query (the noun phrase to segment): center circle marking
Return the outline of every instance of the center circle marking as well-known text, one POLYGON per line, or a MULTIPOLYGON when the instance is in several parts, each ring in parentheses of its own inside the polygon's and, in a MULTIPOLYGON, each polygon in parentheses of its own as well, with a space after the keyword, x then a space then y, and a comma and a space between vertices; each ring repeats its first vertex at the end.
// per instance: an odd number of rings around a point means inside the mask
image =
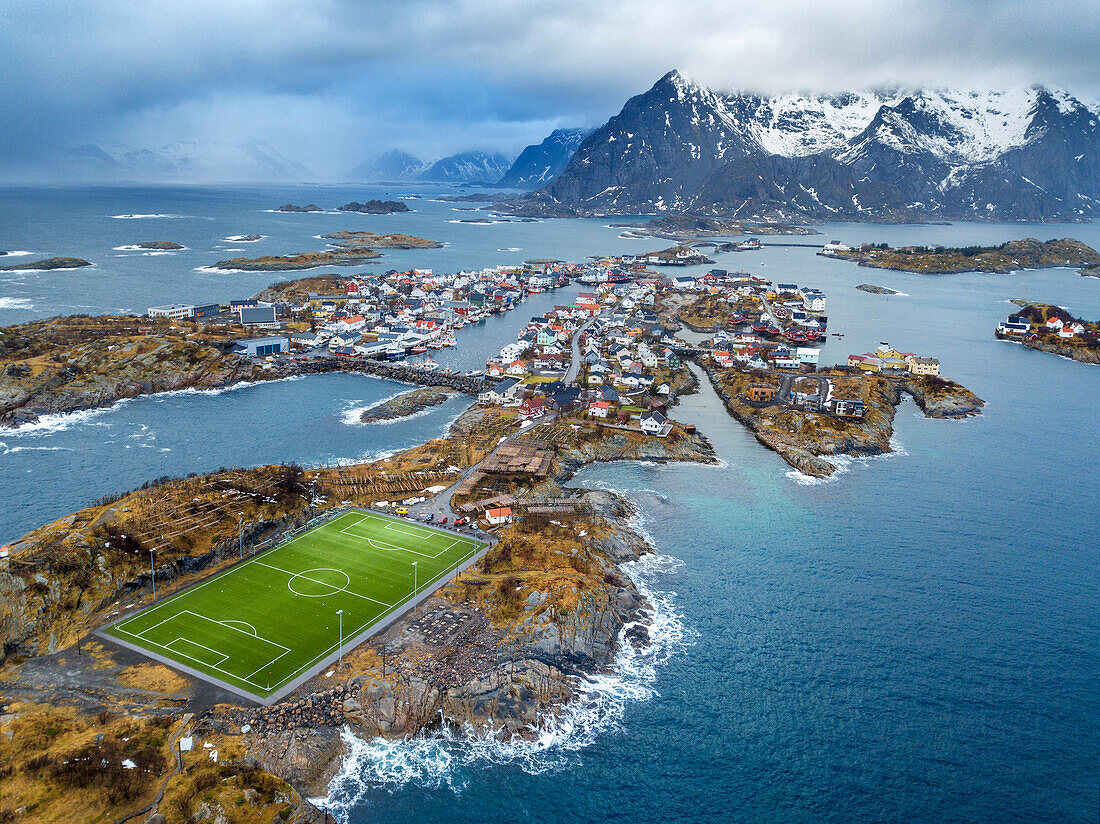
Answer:
POLYGON ((304 597, 326 597, 345 590, 350 583, 350 578, 343 570, 328 568, 316 568, 294 574, 287 583, 288 588, 295 594, 304 597), (316 592, 307 591, 316 587, 326 587, 330 591, 316 592), (296 582, 299 588, 295 588, 296 582), (332 578, 331 582, 327 579, 332 578), (342 583, 338 582, 342 579, 342 583))

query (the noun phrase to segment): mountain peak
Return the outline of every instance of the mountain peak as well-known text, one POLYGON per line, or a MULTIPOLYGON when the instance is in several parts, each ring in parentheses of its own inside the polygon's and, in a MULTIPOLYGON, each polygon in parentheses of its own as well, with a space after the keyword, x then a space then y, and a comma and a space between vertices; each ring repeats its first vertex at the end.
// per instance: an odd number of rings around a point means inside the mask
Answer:
POLYGON ((1082 218, 1100 214, 1100 111, 1063 91, 1035 88, 967 90, 944 88, 877 90, 826 95, 719 93, 691 82, 679 70, 671 70, 647 91, 630 98, 619 112, 584 140, 563 172, 537 194, 556 209, 571 208, 580 213, 694 212, 795 220, 801 217, 909 220, 933 216, 1024 219, 1082 218))

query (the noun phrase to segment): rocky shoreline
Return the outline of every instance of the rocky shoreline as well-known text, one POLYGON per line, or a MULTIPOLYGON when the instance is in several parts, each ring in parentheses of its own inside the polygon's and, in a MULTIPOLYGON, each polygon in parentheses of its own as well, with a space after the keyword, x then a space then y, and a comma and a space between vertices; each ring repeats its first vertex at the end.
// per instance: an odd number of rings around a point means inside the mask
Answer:
POLYGON ((742 394, 729 392, 723 382, 729 373, 707 362, 703 367, 728 413, 748 428, 761 443, 778 454, 797 471, 816 478, 827 478, 838 468, 829 458, 837 456, 870 457, 892 452, 893 420, 903 393, 910 395, 928 418, 959 419, 981 414, 984 401, 960 384, 937 377, 874 377, 866 398, 866 414, 861 418, 840 418, 830 415, 806 413, 748 401, 742 394), (765 414, 765 410, 771 410, 776 414, 765 414))
POLYGON ((907 247, 896 249, 882 245, 844 251, 818 252, 823 256, 833 259, 856 262, 859 266, 921 274, 956 274, 970 272, 1003 274, 1026 269, 1061 268, 1078 268, 1081 274, 1089 274, 1090 268, 1100 265, 1100 253, 1072 237, 1042 242, 1032 237, 1020 240, 1011 241, 996 247, 974 247, 958 249, 939 247, 907 247))
MULTIPOLYGON (((716 461, 707 439, 677 430, 666 440, 592 426, 596 437, 559 449, 551 475, 529 490, 529 495, 572 495, 577 511, 573 520, 520 522, 501 531, 499 543, 472 568, 368 642, 345 654, 344 668, 329 679, 322 673, 298 689, 292 698, 271 707, 252 707, 126 650, 116 650, 85 639, 85 656, 72 652, 76 639, 120 608, 135 609, 149 592, 147 562, 104 547, 102 535, 115 535, 131 518, 148 519, 147 508, 221 498, 233 489, 247 493, 245 543, 271 542, 302 523, 310 509, 299 493, 257 494, 248 490, 302 489, 293 466, 235 470, 171 482, 92 507, 33 532, 12 549, 18 569, 0 576, 8 609, 0 623, 7 660, 0 682, 8 718, 49 717, 72 704, 80 724, 94 724, 105 702, 123 702, 129 713, 153 714, 223 754, 224 776, 257 769, 288 786, 265 805, 253 798, 256 816, 233 821, 270 820, 271 803, 282 804, 284 820, 314 821, 317 813, 302 799, 322 795, 346 756, 347 736, 405 738, 446 728, 459 735, 529 738, 580 695, 578 679, 589 673, 610 671, 621 645, 647 646, 650 606, 622 566, 654 550, 628 523, 636 512, 614 493, 563 487, 580 467, 602 460, 716 461), (89 566, 63 567, 54 547, 63 539, 69 557, 87 555, 89 566), (116 679, 133 679, 141 672, 140 686, 111 688, 116 679), (83 597, 73 600, 69 594, 78 586, 83 597)), ((188 541, 212 541, 210 550, 200 555, 169 556, 157 569, 158 581, 170 592, 215 572, 235 556, 237 521, 213 526, 188 541)), ((190 821, 216 821, 233 796, 188 794, 190 821)), ((408 462, 415 467, 426 454, 453 461, 439 452, 448 439, 410 449, 408 462)), ((189 786, 194 768, 163 779, 168 787, 189 786)), ((476 428, 486 413, 473 409, 463 417, 476 428)), ((465 439, 462 418, 447 438, 465 439)), ((156 811, 156 804, 137 800, 144 815, 156 811)), ((404 459, 399 454, 385 463, 394 472, 404 459)), ((63 748, 49 758, 68 757, 63 748)), ((111 808, 116 817, 130 807, 111 808)))
POLYGON ((229 352, 234 335, 204 339, 188 336, 193 328, 132 317, 83 318, 55 318, 0 329, 0 427, 26 425, 46 416, 108 407, 123 399, 185 389, 220 389, 251 380, 267 380, 281 376, 263 369, 245 357, 229 352))

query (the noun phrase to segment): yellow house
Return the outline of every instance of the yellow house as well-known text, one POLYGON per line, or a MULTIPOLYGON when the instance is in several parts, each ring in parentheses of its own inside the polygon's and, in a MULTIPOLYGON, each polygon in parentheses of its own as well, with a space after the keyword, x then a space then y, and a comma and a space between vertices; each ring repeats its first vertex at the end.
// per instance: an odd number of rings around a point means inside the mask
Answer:
POLYGON ((919 375, 938 376, 940 367, 939 359, 911 356, 905 360, 910 373, 914 375, 919 375))

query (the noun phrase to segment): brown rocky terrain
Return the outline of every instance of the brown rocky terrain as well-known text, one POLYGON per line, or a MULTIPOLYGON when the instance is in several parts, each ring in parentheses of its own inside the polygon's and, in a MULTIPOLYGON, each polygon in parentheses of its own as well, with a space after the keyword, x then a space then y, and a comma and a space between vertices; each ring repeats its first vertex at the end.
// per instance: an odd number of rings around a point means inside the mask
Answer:
POLYGON ((211 330, 194 323, 121 316, 88 317, 70 316, 0 328, 0 425, 17 425, 36 421, 40 416, 108 406, 120 400, 141 395, 181 389, 210 389, 228 386, 242 381, 272 377, 247 359, 228 351, 236 338, 246 336, 244 330, 211 330))
POLYGON ((1082 269, 1100 264, 1100 253, 1080 241, 1071 238, 1055 239, 1043 242, 1032 237, 992 247, 947 248, 941 247, 917 247, 893 248, 883 245, 832 254, 828 257, 857 262, 859 266, 927 274, 948 274, 970 272, 1006 273, 1018 270, 1065 267, 1082 269))
POLYGON ((864 401, 867 413, 861 419, 799 409, 786 404, 750 402, 747 394, 750 386, 761 384, 778 385, 778 375, 720 368, 708 362, 704 366, 713 386, 729 413, 747 427, 761 443, 773 450, 798 471, 816 477, 828 477, 837 467, 826 458, 837 455, 872 456, 890 452, 894 416, 903 392, 911 395, 927 417, 958 418, 979 414, 984 402, 963 386, 941 378, 924 376, 899 378, 876 375, 856 375, 843 370, 827 370, 816 373, 832 379, 834 397, 864 401))
POLYGON ((370 423, 400 419, 416 413, 439 405, 454 396, 455 392, 444 387, 426 387, 405 392, 363 412, 360 417, 361 423, 370 423))

